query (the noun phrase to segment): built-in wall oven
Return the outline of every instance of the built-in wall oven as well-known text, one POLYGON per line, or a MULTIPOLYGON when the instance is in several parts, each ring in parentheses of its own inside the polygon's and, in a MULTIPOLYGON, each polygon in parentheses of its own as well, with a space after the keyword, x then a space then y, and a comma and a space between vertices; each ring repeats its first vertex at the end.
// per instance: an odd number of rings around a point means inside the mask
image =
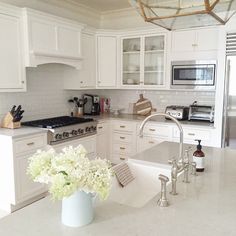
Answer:
POLYGON ((190 89, 215 89, 216 67, 216 60, 209 60, 205 61, 201 60, 196 60, 198 61, 173 61, 171 64, 172 71, 171 82, 171 88, 190 89))

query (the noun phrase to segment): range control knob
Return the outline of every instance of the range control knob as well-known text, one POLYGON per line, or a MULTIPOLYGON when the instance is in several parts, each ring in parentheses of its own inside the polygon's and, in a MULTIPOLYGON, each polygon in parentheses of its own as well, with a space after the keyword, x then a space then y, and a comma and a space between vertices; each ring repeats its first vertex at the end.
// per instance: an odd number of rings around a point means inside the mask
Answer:
POLYGON ((79 134, 82 134, 83 133, 83 129, 79 128, 78 131, 79 134))
POLYGON ((55 137, 56 140, 58 140, 62 139, 62 135, 60 134, 56 134, 55 137))
POLYGON ((63 136, 62 134, 63 138, 68 138, 69 136, 69 132, 63 132, 63 136))
POLYGON ((71 134, 74 136, 76 136, 78 133, 78 131, 76 130, 72 130, 71 134))
POLYGON ((90 127, 86 127, 85 132, 90 132, 90 127))

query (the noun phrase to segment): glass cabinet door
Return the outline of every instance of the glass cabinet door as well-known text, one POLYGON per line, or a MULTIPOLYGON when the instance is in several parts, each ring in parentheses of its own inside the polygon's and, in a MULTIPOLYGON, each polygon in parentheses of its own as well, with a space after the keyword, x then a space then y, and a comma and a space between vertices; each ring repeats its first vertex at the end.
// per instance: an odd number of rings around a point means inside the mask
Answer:
POLYGON ((136 37, 138 38, 131 38, 123 39, 123 66, 123 82, 122 80, 123 85, 140 85, 140 68, 141 48, 141 38, 136 37))
POLYGON ((165 39, 164 35, 161 35, 157 36, 153 36, 145 37, 144 54, 144 85, 163 85, 164 83, 164 59, 165 39))

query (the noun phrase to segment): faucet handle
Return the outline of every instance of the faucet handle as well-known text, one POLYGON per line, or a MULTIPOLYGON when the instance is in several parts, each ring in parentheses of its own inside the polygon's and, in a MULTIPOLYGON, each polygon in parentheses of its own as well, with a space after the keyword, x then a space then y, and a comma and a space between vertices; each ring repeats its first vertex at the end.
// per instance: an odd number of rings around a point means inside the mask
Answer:
POLYGON ((175 157, 173 157, 173 158, 168 160, 168 164, 172 164, 170 165, 174 164, 177 164, 177 161, 175 157))
POLYGON ((169 178, 167 176, 160 174, 159 175, 159 179, 161 182, 165 182, 165 183, 169 181, 169 178))

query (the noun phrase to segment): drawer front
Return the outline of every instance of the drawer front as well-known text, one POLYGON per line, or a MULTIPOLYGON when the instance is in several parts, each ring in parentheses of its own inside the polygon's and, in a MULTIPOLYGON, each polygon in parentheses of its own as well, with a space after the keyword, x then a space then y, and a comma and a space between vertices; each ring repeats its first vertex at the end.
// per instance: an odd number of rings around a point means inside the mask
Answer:
POLYGON ((132 122, 133 123, 129 122, 124 122, 116 121, 118 122, 113 122, 112 125, 112 130, 115 131, 131 132, 135 132, 136 128, 136 123, 132 122))
POLYGON ((111 162, 115 164, 120 164, 118 163, 124 162, 128 160, 129 156, 120 154, 113 154, 112 157, 111 162))
POLYGON ((108 124, 106 123, 98 123, 97 128, 97 134, 101 134, 107 132, 108 126, 108 124))
POLYGON ((133 145, 122 143, 123 144, 119 143, 114 143, 113 146, 113 153, 115 153, 125 155, 131 155, 135 153, 135 146, 133 145))
POLYGON ((165 141, 164 139, 151 137, 144 136, 143 138, 138 137, 137 140, 137 152, 140 152, 148 149, 156 145, 161 143, 161 142, 165 141))
POLYGON ((46 134, 42 134, 40 135, 27 137, 27 138, 22 139, 14 141, 14 150, 15 154, 23 153, 24 152, 28 152, 42 148, 47 145, 47 136, 46 134))
MULTIPOLYGON (((210 140, 211 138, 211 131, 209 130, 194 129, 188 128, 183 128, 184 135, 184 139, 193 140, 197 139, 204 140, 210 140)), ((174 128, 173 135, 174 138, 178 138, 179 136, 179 130, 176 128, 174 128)))
POLYGON ((167 126, 155 125, 151 125, 149 124, 145 126, 143 131, 144 135, 152 135, 158 137, 164 137, 162 138, 166 137, 166 138, 170 137, 171 133, 171 128, 167 126))
POLYGON ((134 139, 133 136, 133 135, 122 133, 115 133, 114 131, 113 136, 113 141, 116 142, 121 142, 132 143, 134 139))

